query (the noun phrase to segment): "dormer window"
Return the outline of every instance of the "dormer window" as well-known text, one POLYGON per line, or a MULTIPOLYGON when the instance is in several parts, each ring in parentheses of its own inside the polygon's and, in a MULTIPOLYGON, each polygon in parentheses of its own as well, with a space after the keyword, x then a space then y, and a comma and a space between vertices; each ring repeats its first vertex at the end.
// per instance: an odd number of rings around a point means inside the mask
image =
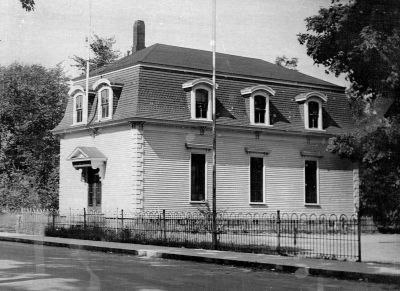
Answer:
POLYGON ((267 102, 266 101, 267 97, 261 95, 257 95, 255 96, 254 97, 254 123, 257 124, 265 124, 266 122, 266 116, 267 110, 266 106, 267 102))
POLYGON ((320 122, 319 121, 320 112, 320 107, 318 102, 314 101, 309 101, 308 104, 308 128, 313 129, 318 129, 319 127, 320 122))
POLYGON ((255 125, 266 126, 270 126, 270 112, 269 108, 270 96, 275 96, 275 91, 271 88, 267 86, 263 85, 256 85, 258 86, 249 87, 241 90, 242 97, 249 98, 248 102, 249 106, 247 107, 249 111, 248 111, 250 119, 250 124, 255 125))
POLYGON ((199 120, 212 121, 212 81, 208 79, 204 78, 200 78, 187 82, 182 85, 183 89, 188 92, 188 98, 190 95, 190 104, 191 120, 199 120))
POLYGON ((75 123, 82 123, 83 119, 83 95, 81 94, 75 96, 75 123))
POLYGON ((303 110, 304 116, 305 129, 316 130, 323 130, 323 116, 322 103, 327 101, 327 96, 321 93, 317 92, 311 92, 309 93, 303 93, 295 97, 296 102, 300 103, 304 106, 303 110))
POLYGON ((102 78, 104 79, 100 79, 93 84, 93 90, 98 92, 97 93, 98 102, 97 105, 97 111, 98 119, 99 121, 104 120, 110 119, 112 118, 113 106, 113 98, 114 94, 112 89, 114 85, 110 83, 110 81, 106 79, 102 78))
POLYGON ((196 97, 195 106, 195 118, 202 118, 206 119, 208 114, 209 94, 209 92, 207 90, 203 89, 198 89, 196 90, 195 91, 195 99, 196 97))
POLYGON ((73 105, 72 107, 73 111, 72 113, 73 117, 72 121, 73 125, 77 125, 86 124, 87 120, 87 113, 88 103, 85 92, 83 88, 84 87, 77 85, 79 86, 71 86, 71 87, 68 93, 73 99, 73 105))
POLYGON ((109 98, 109 92, 108 88, 107 88, 100 91, 101 113, 101 119, 109 118, 110 116, 109 112, 110 114, 109 105, 110 105, 109 98))

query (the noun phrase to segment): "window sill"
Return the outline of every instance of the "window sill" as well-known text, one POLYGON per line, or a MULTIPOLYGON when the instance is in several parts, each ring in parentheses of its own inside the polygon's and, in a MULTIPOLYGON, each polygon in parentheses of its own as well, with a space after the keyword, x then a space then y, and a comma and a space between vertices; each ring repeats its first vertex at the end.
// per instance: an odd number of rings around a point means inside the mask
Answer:
POLYGON ((319 132, 325 132, 327 131, 323 129, 311 128, 305 128, 306 131, 319 132))
POLYGON ((212 119, 202 118, 195 118, 191 117, 190 119, 191 121, 206 122, 212 122, 212 119))
POLYGON ((310 207, 311 208, 312 207, 319 208, 322 206, 318 203, 305 203, 304 206, 306 207, 310 207))
POLYGON ((266 203, 264 202, 250 202, 249 205, 255 205, 266 206, 266 203))
POLYGON ((250 123, 250 126, 257 127, 259 127, 270 128, 274 126, 269 124, 255 123, 250 123))
POLYGON ((207 201, 190 201, 189 200, 190 204, 207 204, 207 201))

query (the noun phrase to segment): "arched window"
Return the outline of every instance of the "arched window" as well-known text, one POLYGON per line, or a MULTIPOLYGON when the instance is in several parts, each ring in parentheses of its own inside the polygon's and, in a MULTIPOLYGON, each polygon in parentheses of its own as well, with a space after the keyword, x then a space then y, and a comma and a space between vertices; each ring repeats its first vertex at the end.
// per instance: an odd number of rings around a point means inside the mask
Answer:
POLYGON ((204 118, 206 119, 208 115, 209 92, 208 90, 202 89, 196 89, 195 92, 195 117, 198 118, 204 118))
MULTIPOLYGON (((208 121, 212 121, 212 91, 213 83, 210 79, 204 78, 200 78, 185 82, 182 87, 187 93, 187 97, 190 97, 190 103, 188 100, 188 104, 190 104, 190 116, 192 120, 208 121)), ((216 83, 216 89, 219 87, 216 83)))
POLYGON ((112 87, 104 86, 98 91, 98 118, 99 120, 106 119, 110 119, 112 114, 113 102, 112 97, 113 99, 113 92, 111 88, 112 87))
POLYGON ((83 95, 81 94, 79 94, 75 96, 75 118, 74 123, 82 123, 83 121, 83 95))
POLYGON ((271 88, 265 85, 256 85, 256 86, 245 88, 241 90, 241 95, 245 98, 249 98, 248 105, 249 103, 248 111, 250 122, 250 124, 255 125, 270 126, 270 109, 269 111, 270 105, 270 97, 275 96, 275 91, 271 88))
POLYGON ((310 129, 318 129, 319 127, 319 111, 320 111, 319 107, 319 103, 315 101, 309 101, 308 104, 308 124, 310 129))
POLYGON ((266 122, 266 99, 268 99, 264 96, 260 95, 256 95, 255 97, 254 95, 254 123, 256 123, 265 124, 266 122))
POLYGON ((308 93, 302 93, 296 96, 295 100, 304 107, 304 119, 305 129, 318 130, 323 130, 323 109, 322 104, 327 102, 328 98, 326 95, 319 92, 310 92, 308 93))

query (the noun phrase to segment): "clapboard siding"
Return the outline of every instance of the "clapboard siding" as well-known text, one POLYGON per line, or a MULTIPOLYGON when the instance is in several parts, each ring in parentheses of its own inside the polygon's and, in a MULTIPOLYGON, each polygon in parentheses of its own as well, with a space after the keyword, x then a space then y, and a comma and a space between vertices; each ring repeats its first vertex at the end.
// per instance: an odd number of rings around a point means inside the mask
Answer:
POLYGON ((133 171, 133 161, 135 153, 133 139, 133 130, 127 125, 110 128, 103 128, 97 136, 93 137, 89 135, 89 131, 64 135, 61 139, 60 162, 60 211, 68 211, 69 208, 76 209, 81 209, 87 206, 87 184, 81 181, 81 171, 75 170, 72 165, 71 161, 67 161, 67 157, 71 154, 76 147, 80 146, 97 147, 107 158, 105 177, 102 181, 102 211, 112 211, 123 208, 126 210, 135 210, 135 193, 133 193, 135 178, 133 171))
MULTIPOLYGON (((352 171, 350 162, 341 160, 335 155, 328 153, 324 153, 324 157, 319 158, 320 196, 320 207, 305 207, 304 202, 304 162, 305 158, 300 155, 300 150, 307 145, 306 137, 288 137, 268 135, 262 135, 258 141, 253 134, 220 131, 218 136, 217 149, 217 206, 220 210, 245 212, 252 211, 268 212, 277 210, 293 212, 322 213, 342 213, 353 214, 352 171), (265 158, 265 172, 266 196, 265 205, 249 205, 249 156, 243 148, 250 145, 261 146, 271 151, 265 158)), ((144 210, 193 210, 200 206, 189 202, 190 188, 190 151, 184 147, 187 134, 198 134, 198 130, 191 131, 178 128, 171 128, 152 126, 145 126, 144 133, 145 144, 144 177, 144 210)), ((212 182, 211 151, 207 153, 208 170, 207 180, 208 200, 212 201, 211 192, 212 182)), ((313 139, 314 144, 319 140, 313 139)))

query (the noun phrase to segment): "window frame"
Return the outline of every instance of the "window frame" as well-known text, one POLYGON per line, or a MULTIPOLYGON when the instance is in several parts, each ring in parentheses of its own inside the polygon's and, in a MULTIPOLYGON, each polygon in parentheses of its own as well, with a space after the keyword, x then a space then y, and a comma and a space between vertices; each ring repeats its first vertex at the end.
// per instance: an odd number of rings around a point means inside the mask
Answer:
POLYGON ((268 93, 263 91, 257 91, 253 93, 252 93, 250 97, 250 122, 252 125, 261 126, 271 126, 270 121, 270 97, 268 93), (257 96, 261 96, 265 98, 265 108, 264 123, 256 123, 255 120, 255 97, 257 96))
POLYGON ((260 154, 250 154, 249 157, 248 176, 249 185, 248 190, 249 195, 248 197, 250 206, 251 205, 266 205, 266 160, 264 155, 260 154), (258 158, 262 159, 263 165, 262 175, 263 179, 262 190, 262 202, 252 202, 251 199, 251 159, 254 158, 258 158))
POLYGON ((212 92, 210 87, 203 84, 199 84, 195 86, 194 86, 191 91, 191 119, 193 120, 206 121, 212 121, 212 92), (208 97, 207 112, 207 117, 205 118, 197 118, 196 115, 196 91, 200 89, 201 91, 201 89, 207 91, 208 94, 207 99, 208 97))
POLYGON ((97 99, 97 104, 98 110, 97 108, 98 121, 100 121, 112 119, 113 99, 113 91, 111 87, 109 86, 103 86, 97 91, 98 101, 97 99), (109 113, 107 117, 103 117, 102 114, 103 110, 102 103, 101 92, 105 90, 109 91, 108 92, 108 113, 109 113))
POLYGON ((207 202, 208 200, 208 169, 207 152, 202 150, 192 150, 190 151, 189 170, 189 203, 194 204, 203 204, 207 202), (195 155, 204 155, 205 160, 204 167, 204 200, 192 200, 192 157, 193 153, 195 155))
POLYGON ((319 158, 307 157, 303 159, 303 180, 302 185, 303 183, 303 189, 304 205, 307 206, 320 206, 320 171, 319 158), (316 203, 311 203, 306 201, 306 174, 306 162, 308 161, 315 161, 316 163, 316 203))
POLYGON ((73 96, 73 125, 79 125, 84 124, 84 111, 85 105, 84 107, 85 96, 81 91, 73 96), (82 115, 82 120, 78 122, 77 119, 78 116, 77 111, 76 104, 77 106, 77 99, 78 97, 82 97, 82 105, 81 109, 82 115))
POLYGON ((304 115, 305 129, 309 130, 313 130, 322 131, 323 129, 323 111, 322 102, 319 97, 312 96, 305 101, 304 106, 304 115), (314 102, 318 104, 318 127, 316 128, 311 128, 309 124, 309 104, 310 102, 314 102))

